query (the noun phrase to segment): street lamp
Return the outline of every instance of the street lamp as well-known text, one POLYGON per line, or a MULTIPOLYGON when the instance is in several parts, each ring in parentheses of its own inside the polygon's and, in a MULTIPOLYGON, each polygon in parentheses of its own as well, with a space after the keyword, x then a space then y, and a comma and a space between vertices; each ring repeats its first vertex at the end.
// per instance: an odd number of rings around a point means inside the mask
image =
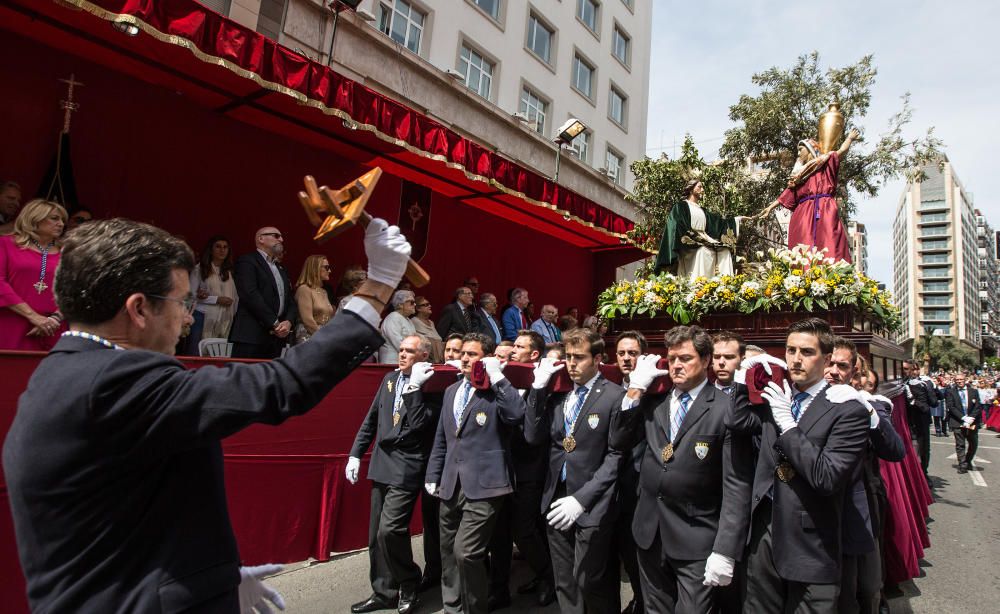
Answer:
POLYGON ((575 118, 570 118, 561 126, 557 130, 557 135, 554 140, 557 145, 556 166, 553 181, 558 182, 561 159, 561 152, 563 145, 569 145, 578 136, 586 130, 586 125, 581 121, 575 118))

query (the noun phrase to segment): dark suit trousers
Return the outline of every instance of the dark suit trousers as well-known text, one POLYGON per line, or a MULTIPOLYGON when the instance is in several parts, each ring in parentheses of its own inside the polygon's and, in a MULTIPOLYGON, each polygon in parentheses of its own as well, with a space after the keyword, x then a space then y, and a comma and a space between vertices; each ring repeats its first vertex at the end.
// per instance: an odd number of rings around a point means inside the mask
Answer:
POLYGON ((659 532, 648 550, 637 548, 645 611, 653 613, 702 614, 717 611, 714 602, 713 588, 703 584, 706 560, 681 560, 670 558, 663 553, 659 532))
POLYGON ((503 503, 499 510, 491 539, 488 547, 490 580, 489 594, 494 595, 510 594, 509 586, 510 572, 513 555, 512 518, 514 502, 512 494, 503 497, 503 503))
POLYGON ((422 492, 421 501, 423 532, 423 549, 425 561, 424 576, 434 579, 439 580, 441 576, 441 558, 439 513, 440 499, 422 492))
POLYGON ((421 577, 420 569, 413 560, 409 527, 419 491, 410 491, 374 482, 371 497, 369 537, 370 579, 374 593, 388 601, 394 601, 399 591, 415 593, 421 577))
POLYGON ((912 436, 915 441, 917 454, 920 459, 921 465, 925 475, 928 470, 930 454, 930 421, 918 418, 911 421, 910 428, 911 426, 912 436))
POLYGON ((752 521, 750 546, 747 569, 747 597, 743 611, 756 613, 797 614, 837 614, 839 591, 838 584, 812 584, 788 581, 779 576, 773 561, 771 525, 772 506, 769 499, 760 503, 754 513, 752 521))
POLYGON ((978 429, 967 429, 959 427, 953 429, 953 433, 955 441, 956 457, 960 467, 968 468, 972 463, 978 447, 978 429))
MULTIPOLYGON (((619 516, 616 522, 617 548, 619 557, 629 579, 635 602, 639 605, 643 604, 643 597, 637 550, 632 531, 632 524, 636 507, 638 502, 637 483, 637 477, 631 468, 623 468, 623 472, 627 471, 632 475, 621 483, 619 492, 620 502, 620 509, 619 516)), ((631 458, 627 462, 632 463, 631 458)))
POLYGON ((479 500, 467 499, 459 484, 451 500, 441 500, 440 511, 440 525, 442 572, 442 600, 445 613, 484 614, 488 612, 489 575, 486 564, 486 551, 491 538, 498 513, 503 503, 502 497, 479 500))
POLYGON ((491 594, 502 594, 509 591, 509 583, 512 554, 512 543, 517 545, 519 551, 536 576, 551 582, 552 578, 551 562, 546 541, 543 517, 540 513, 544 484, 540 482, 518 482, 516 491, 510 495, 499 517, 490 546, 491 578, 491 594))
POLYGON ((860 555, 844 555, 841 564, 842 578, 839 597, 838 614, 877 614, 881 594, 882 578, 881 553, 877 545, 874 550, 868 553, 860 555))

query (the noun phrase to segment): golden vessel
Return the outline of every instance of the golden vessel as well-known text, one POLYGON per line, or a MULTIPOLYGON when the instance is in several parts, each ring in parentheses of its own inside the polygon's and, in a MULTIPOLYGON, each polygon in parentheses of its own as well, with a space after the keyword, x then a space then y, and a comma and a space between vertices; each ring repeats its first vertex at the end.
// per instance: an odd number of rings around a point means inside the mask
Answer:
POLYGON ((843 134, 845 124, 843 115, 840 110, 838 101, 829 104, 829 109, 820 116, 818 124, 818 140, 820 147, 821 153, 827 153, 835 149, 843 134))

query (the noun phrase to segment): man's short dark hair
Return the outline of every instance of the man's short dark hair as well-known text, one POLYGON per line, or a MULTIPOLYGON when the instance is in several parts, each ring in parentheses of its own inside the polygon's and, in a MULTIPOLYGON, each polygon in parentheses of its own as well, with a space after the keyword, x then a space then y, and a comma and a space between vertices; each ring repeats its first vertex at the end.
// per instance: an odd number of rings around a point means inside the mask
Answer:
POLYGON ((627 330, 629 331, 624 331, 618 335, 615 341, 615 346, 616 350, 619 343, 625 339, 632 339, 638 342, 642 354, 646 353, 648 349, 648 343, 644 335, 640 332, 633 330, 627 330))
POLYGON ((153 226, 121 218, 94 221, 81 226, 68 235, 62 249, 60 263, 55 275, 54 291, 59 309, 68 322, 86 324, 100 324, 111 320, 123 307, 127 298, 134 293, 144 294, 152 301, 161 302, 152 295, 167 296, 173 289, 173 271, 179 269, 189 272, 196 266, 193 252, 183 240, 153 226))
POLYGON ((850 353, 850 360, 852 368, 856 367, 858 359, 858 354, 856 344, 852 341, 846 338, 839 336, 835 336, 833 340, 833 350, 840 349, 847 349, 850 353))
POLYGON ((605 348, 605 344, 603 338, 596 332, 588 328, 575 328, 568 331, 562 336, 562 340, 565 347, 574 346, 589 345, 589 353, 593 356, 603 355, 605 348))
POLYGON ((667 349, 674 347, 688 341, 692 343, 700 358, 705 359, 710 359, 713 352, 713 344, 712 339, 706 331, 699 326, 676 326, 668 331, 664 336, 664 342, 667 349))
POLYGON ((795 333, 808 334, 816 337, 819 343, 820 349, 822 354, 829 354, 833 352, 834 335, 828 322, 819 318, 813 317, 797 321, 790 325, 788 331, 789 335, 795 333))
POLYGON ((720 331, 712 336, 713 346, 715 343, 735 341, 738 343, 738 352, 741 357, 745 354, 747 347, 746 341, 740 334, 729 331, 720 331))
POLYGON ((543 337, 536 331, 527 329, 517 330, 517 336, 519 337, 523 336, 529 338, 529 344, 532 351, 538 351, 540 355, 545 351, 545 342, 543 337))
POLYGON ((469 342, 479 342, 485 355, 489 356, 495 352, 496 346, 495 340, 490 336, 480 333, 474 332, 472 333, 468 333, 462 336, 463 344, 469 342))
POLYGON ((869 367, 867 374, 868 378, 874 379, 876 391, 880 383, 881 377, 877 371, 873 368, 869 367))
POLYGON ((497 345, 497 347, 512 347, 514 346, 514 342, 510 340, 501 340, 497 345))
POLYGON ((445 345, 446 344, 451 341, 456 339, 460 340, 464 340, 464 334, 456 332, 448 335, 445 341, 445 345))
POLYGON ((457 288, 456 288, 453 295, 454 300, 458 301, 456 300, 460 297, 459 296, 463 294, 463 291, 468 290, 471 292, 471 289, 466 286, 461 286, 457 288))

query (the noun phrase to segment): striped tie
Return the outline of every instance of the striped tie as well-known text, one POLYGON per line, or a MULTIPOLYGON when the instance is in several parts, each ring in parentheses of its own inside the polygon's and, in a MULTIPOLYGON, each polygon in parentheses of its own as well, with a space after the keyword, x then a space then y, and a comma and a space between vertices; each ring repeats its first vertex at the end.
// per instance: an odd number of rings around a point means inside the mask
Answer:
POLYGON ((461 418, 465 408, 468 404, 471 393, 471 383, 469 379, 466 379, 463 384, 459 404, 453 408, 454 415, 456 426, 460 426, 461 418))
POLYGON ((810 397, 809 393, 803 392, 799 392, 794 397, 791 407, 791 412, 796 424, 799 420, 802 409, 802 403, 810 397))
POLYGON ((689 393, 685 392, 679 396, 680 406, 674 417, 671 425, 672 433, 671 442, 675 441, 680 428, 687 413, 692 398, 689 393))

